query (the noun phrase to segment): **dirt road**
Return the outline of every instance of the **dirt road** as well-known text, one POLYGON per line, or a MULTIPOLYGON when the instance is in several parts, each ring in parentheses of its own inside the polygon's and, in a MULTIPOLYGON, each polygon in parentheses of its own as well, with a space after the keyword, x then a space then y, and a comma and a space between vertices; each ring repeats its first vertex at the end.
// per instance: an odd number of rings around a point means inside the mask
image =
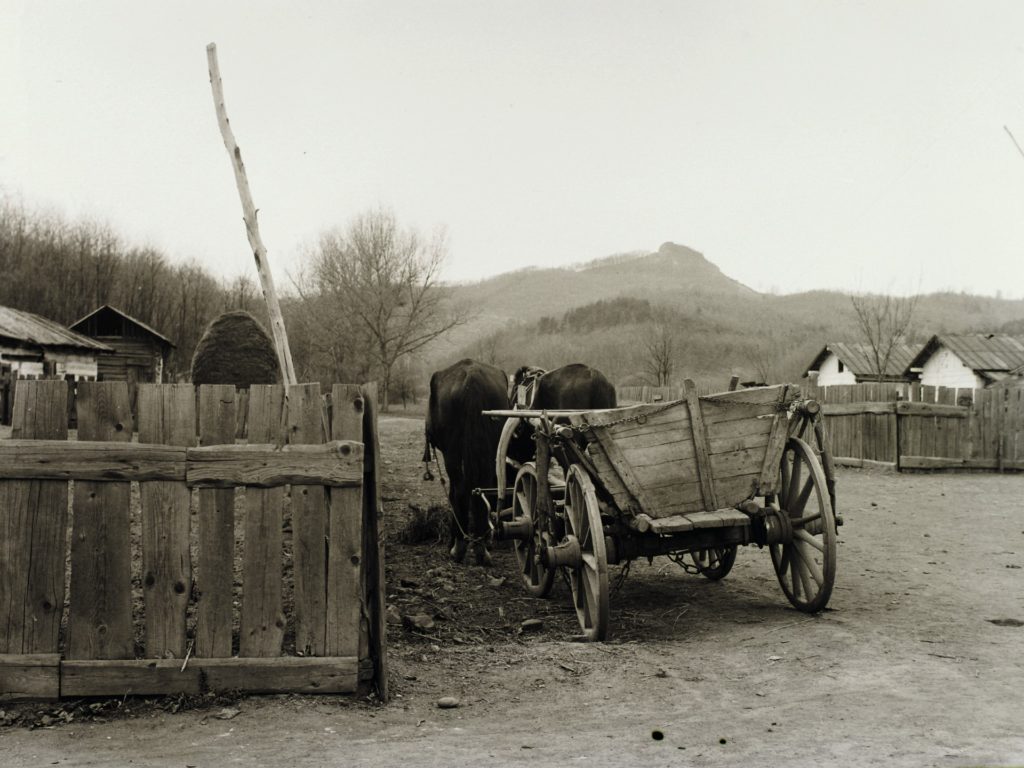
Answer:
POLYGON ((839 500, 847 524, 840 530, 839 570, 830 610, 812 618, 791 609, 780 591, 766 551, 741 549, 734 571, 720 584, 689 575, 665 559, 638 563, 612 599, 612 642, 593 646, 570 641, 576 627, 564 584, 547 601, 528 600, 514 581, 509 552, 498 552, 492 570, 449 566, 437 545, 401 545, 395 539, 412 503, 424 507, 441 500, 439 487, 420 481, 421 422, 386 418, 383 423, 390 601, 403 613, 427 611, 437 626, 419 636, 395 624, 389 634, 394 701, 387 707, 324 697, 248 697, 235 704, 242 712, 229 720, 216 719, 220 707, 169 714, 150 703, 126 701, 125 712, 106 722, 76 722, 50 729, 0 728, 0 763, 6 766, 63 765, 218 766, 230 764, 301 766, 338 765, 626 765, 947 766, 1024 764, 1024 480, 1022 475, 962 474, 908 475, 844 470, 839 477, 839 500), (545 622, 538 633, 520 634, 520 621, 535 617, 545 622), (445 694, 460 698, 459 708, 439 710, 434 702, 445 694))

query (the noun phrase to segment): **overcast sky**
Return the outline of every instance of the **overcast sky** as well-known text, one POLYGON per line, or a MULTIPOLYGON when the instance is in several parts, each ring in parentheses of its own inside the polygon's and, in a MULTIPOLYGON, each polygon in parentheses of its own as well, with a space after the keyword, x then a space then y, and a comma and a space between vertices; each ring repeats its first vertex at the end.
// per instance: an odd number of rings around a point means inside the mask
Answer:
POLYGON ((696 248, 730 275, 757 289, 960 290, 1024 297, 1024 161, 1003 126, 1024 143, 1024 2, 555 2, 184 2, 0 0, 0 194, 65 213, 108 221, 131 243, 156 245, 174 259, 196 258, 219 275, 254 274, 228 157, 217 129, 206 68, 206 43, 217 42, 229 116, 247 166, 272 264, 281 273, 318 234, 375 205, 391 206, 400 220, 426 231, 444 224, 450 237, 449 280, 467 280, 531 265, 563 265, 674 241, 696 248))

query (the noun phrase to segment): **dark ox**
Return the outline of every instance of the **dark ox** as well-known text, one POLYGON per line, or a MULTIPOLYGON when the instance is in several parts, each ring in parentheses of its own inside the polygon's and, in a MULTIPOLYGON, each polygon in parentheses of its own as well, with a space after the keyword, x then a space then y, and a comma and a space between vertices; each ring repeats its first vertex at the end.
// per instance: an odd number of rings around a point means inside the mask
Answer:
POLYGON ((466 359, 431 375, 429 401, 425 427, 426 441, 424 461, 429 463, 431 446, 441 452, 449 482, 448 493, 456 524, 452 525, 450 540, 452 558, 460 563, 464 559, 468 544, 472 543, 476 562, 482 565, 490 563, 490 557, 486 549, 485 536, 488 530, 486 504, 471 492, 476 488, 493 489, 496 484, 495 457, 502 426, 501 420, 482 416, 481 411, 508 408, 505 373, 497 367, 466 359))
POLYGON ((591 410, 617 407, 616 389, 600 371, 582 363, 573 363, 547 372, 531 366, 524 366, 517 370, 512 379, 511 398, 516 399, 520 385, 527 388, 529 401, 519 405, 538 410, 591 410))

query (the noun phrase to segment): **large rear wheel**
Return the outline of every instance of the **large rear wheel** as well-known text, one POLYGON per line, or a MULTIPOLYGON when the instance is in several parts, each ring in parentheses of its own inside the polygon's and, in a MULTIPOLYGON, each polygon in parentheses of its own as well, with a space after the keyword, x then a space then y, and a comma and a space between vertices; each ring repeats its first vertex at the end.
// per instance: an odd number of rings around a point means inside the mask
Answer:
POLYGON ((575 463, 570 468, 566 478, 565 506, 566 530, 567 539, 574 538, 579 547, 580 555, 579 564, 568 568, 573 601, 580 626, 586 639, 590 641, 601 641, 607 638, 609 618, 609 593, 608 570, 603 527, 595 488, 589 476, 575 463))
POLYGON ((800 438, 789 438, 781 462, 781 491, 770 503, 773 508, 785 514, 792 529, 792 536, 788 542, 769 545, 771 556, 781 587, 792 605, 803 612, 814 613, 824 608, 830 597, 835 580, 837 545, 835 521, 822 467, 813 449, 800 438))

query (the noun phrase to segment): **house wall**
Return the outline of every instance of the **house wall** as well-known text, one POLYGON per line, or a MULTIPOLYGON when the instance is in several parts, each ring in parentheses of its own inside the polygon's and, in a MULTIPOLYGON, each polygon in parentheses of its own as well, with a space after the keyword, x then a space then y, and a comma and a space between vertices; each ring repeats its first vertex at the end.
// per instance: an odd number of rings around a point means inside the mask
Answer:
POLYGON ((162 383, 163 361, 160 347, 148 340, 119 337, 95 337, 101 342, 115 349, 115 353, 101 356, 99 366, 100 379, 107 381, 131 381, 137 383, 149 382, 162 383))
POLYGON ((962 362, 960 358, 944 346, 940 346, 938 350, 928 358, 923 367, 920 380, 922 385, 929 386, 975 388, 979 389, 985 387, 985 381, 962 362))
POLYGON ((857 383, 856 376, 848 370, 841 372, 839 370, 839 360, 835 354, 830 353, 820 366, 818 375, 817 386, 849 385, 857 383))

